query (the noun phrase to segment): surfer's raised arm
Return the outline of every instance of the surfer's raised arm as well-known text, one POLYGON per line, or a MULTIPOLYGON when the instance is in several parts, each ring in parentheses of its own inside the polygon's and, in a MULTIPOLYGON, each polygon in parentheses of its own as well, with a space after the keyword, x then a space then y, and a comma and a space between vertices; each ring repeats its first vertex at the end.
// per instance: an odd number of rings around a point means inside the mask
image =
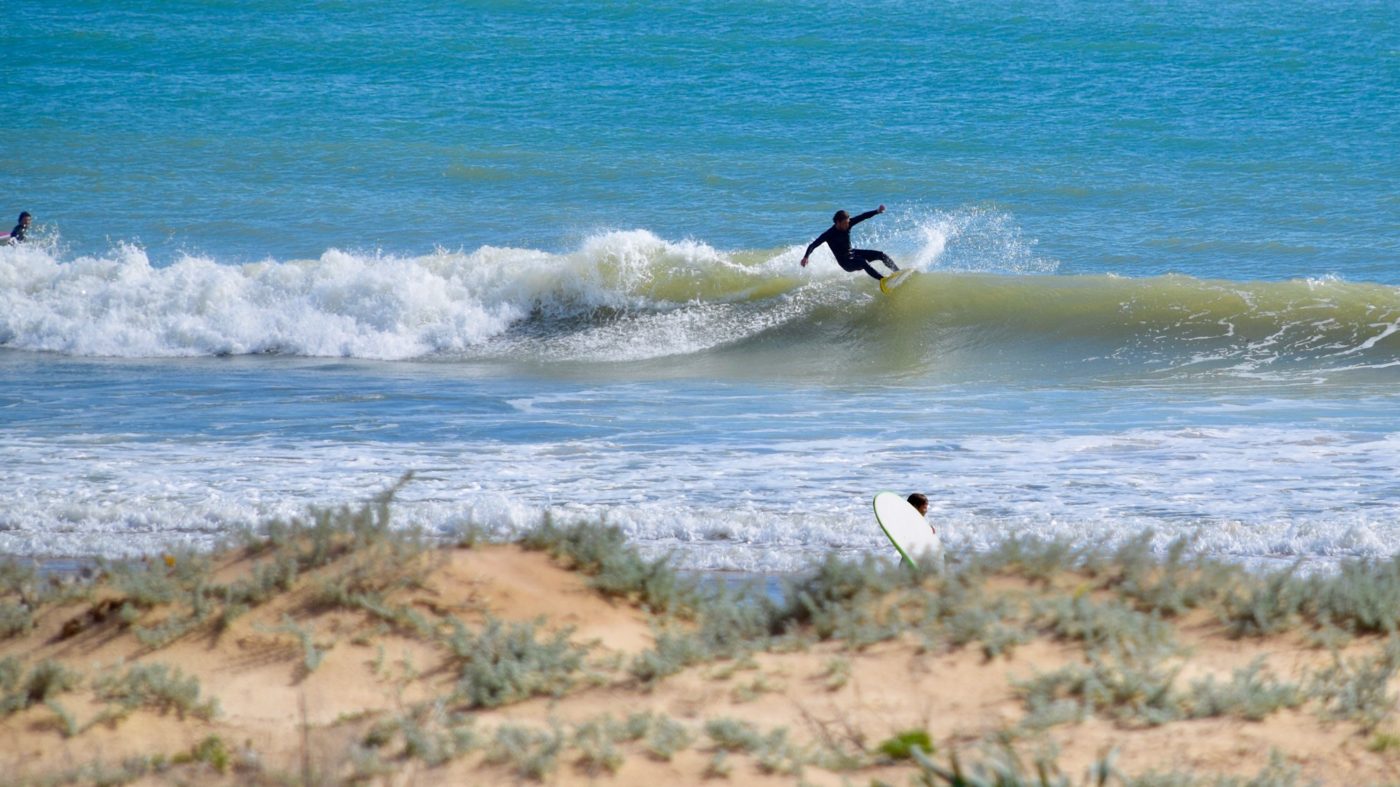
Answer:
POLYGON ((860 214, 850 219, 850 226, 853 226, 859 223, 882 213, 886 210, 884 205, 880 205, 877 209, 860 214))

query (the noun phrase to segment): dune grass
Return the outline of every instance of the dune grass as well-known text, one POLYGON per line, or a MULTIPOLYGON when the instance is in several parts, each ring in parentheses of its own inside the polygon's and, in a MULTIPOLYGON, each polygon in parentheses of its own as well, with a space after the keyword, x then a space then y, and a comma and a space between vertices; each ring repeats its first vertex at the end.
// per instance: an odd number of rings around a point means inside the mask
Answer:
MULTIPOLYGON (((326 509, 250 529, 211 555, 176 551, 137 561, 101 562, 88 582, 53 583, 17 562, 0 566, 0 642, 26 636, 50 610, 64 610, 58 640, 128 634, 150 654, 194 637, 225 637, 243 616, 275 602, 297 599, 257 633, 286 641, 301 657, 301 676, 314 672, 350 635, 327 634, 317 621, 331 613, 356 619, 363 645, 387 631, 429 647, 434 660, 403 672, 446 676, 438 694, 359 721, 363 732, 342 759, 345 772, 370 781, 414 762, 432 770, 469 759, 529 781, 569 774, 604 780, 623 771, 631 756, 669 763, 688 750, 702 752, 708 778, 733 778, 741 765, 797 780, 809 768, 849 771, 897 762, 925 784, 1071 784, 1049 761, 1027 764, 1003 752, 968 763, 957 747, 941 747, 920 728, 883 736, 815 734, 728 716, 679 719, 651 711, 565 723, 480 725, 477 714, 538 698, 555 701, 602 684, 615 691, 653 690, 699 666, 736 710, 788 692, 797 681, 758 667, 754 658, 824 649, 811 690, 835 697, 851 690, 854 663, 872 649, 905 642, 920 657, 972 651, 985 661, 1010 661, 1028 642, 1051 642, 1077 655, 1069 665, 1041 673, 1023 671, 1014 684, 1024 715, 1002 734, 1026 739, 1095 717, 1128 731, 1210 717, 1256 722, 1288 710, 1355 725, 1378 753, 1394 751, 1395 679, 1400 660, 1400 560, 1345 562, 1335 572, 1305 575, 1296 567, 1257 573, 1196 553, 1187 540, 1157 546, 1149 533, 1109 550, 1020 537, 938 569, 828 556, 785 581, 777 600, 760 591, 703 586, 679 573, 667 558, 643 559, 617 528, 601 523, 559 524, 548 518, 513 541, 583 575, 598 596, 643 612, 655 633, 650 646, 608 665, 590 661, 598 644, 576 642, 574 630, 548 622, 498 619, 482 609, 466 615, 415 602, 451 549, 482 548, 488 540, 480 528, 444 544, 415 529, 395 527, 390 510, 398 485, 361 506, 326 509), (1179 677, 1190 650, 1179 642, 1179 624, 1188 618, 1243 640, 1285 636, 1354 645, 1302 679, 1280 679, 1264 662, 1187 682, 1179 677), (247 569, 223 582, 214 579, 235 560, 247 569)), ((215 723, 219 705, 189 676, 150 659, 81 672, 53 661, 29 664, 12 656, 0 660, 0 719, 47 705, 66 736, 147 711, 215 723), (106 709, 84 725, 60 701, 72 692, 87 692, 106 709)), ((1125 776, 1103 759, 1091 784, 1221 784, 1178 773, 1125 776)), ((172 755, 75 775, 117 784, 172 765, 172 755)), ((194 747, 179 756, 222 774, 236 758, 222 741, 194 747)), ((1259 784, 1291 784, 1297 775, 1283 766, 1261 772, 1259 784)), ((393 671, 380 644, 375 674, 393 671)))

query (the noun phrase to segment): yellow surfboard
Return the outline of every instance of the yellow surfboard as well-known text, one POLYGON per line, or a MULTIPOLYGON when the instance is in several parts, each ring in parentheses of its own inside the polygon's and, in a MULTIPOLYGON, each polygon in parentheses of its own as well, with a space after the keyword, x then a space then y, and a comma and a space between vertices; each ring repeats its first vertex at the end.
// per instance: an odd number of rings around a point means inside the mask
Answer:
POLYGON ((879 285, 882 292, 888 294, 908 281, 912 278, 915 271, 908 269, 902 269, 884 277, 880 280, 879 285))

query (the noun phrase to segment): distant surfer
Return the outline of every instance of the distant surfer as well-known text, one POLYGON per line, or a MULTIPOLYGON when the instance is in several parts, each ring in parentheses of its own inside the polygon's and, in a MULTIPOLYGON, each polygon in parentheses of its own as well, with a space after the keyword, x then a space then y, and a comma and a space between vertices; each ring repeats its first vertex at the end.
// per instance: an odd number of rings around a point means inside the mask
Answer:
MULTIPOLYGON (((910 505, 918 511, 921 516, 927 517, 929 506, 928 498, 924 494, 918 493, 913 493, 908 496, 907 501, 910 505)), ((930 530, 936 535, 936 528, 930 523, 930 530)))
POLYGON ((863 271, 878 281, 885 277, 871 266, 870 262, 878 259, 893 272, 900 270, 884 251, 865 249, 853 249, 851 245, 850 227, 885 211, 885 205, 880 205, 877 209, 863 213, 853 218, 844 210, 838 210, 833 217, 833 226, 827 229, 808 246, 801 261, 803 267, 807 266, 812 252, 823 243, 827 244, 841 268, 849 272, 863 271))
POLYGON ((19 213, 18 222, 9 235, 4 238, 5 242, 11 244, 23 242, 26 234, 31 222, 31 215, 26 211, 19 213))

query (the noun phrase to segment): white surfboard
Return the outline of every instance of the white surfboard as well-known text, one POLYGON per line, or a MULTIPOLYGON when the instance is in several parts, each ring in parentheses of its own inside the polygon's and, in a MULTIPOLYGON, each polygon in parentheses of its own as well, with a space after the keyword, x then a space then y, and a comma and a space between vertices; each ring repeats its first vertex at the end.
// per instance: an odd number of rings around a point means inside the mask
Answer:
POLYGON ((911 565, 916 565, 921 558, 928 557, 941 564, 944 555, 940 537, 936 535, 928 522, 904 497, 892 492, 884 491, 874 496, 873 505, 877 522, 905 561, 911 565))
POLYGON ((882 278, 879 283, 882 292, 888 294, 913 278, 915 271, 908 269, 901 269, 882 278))

